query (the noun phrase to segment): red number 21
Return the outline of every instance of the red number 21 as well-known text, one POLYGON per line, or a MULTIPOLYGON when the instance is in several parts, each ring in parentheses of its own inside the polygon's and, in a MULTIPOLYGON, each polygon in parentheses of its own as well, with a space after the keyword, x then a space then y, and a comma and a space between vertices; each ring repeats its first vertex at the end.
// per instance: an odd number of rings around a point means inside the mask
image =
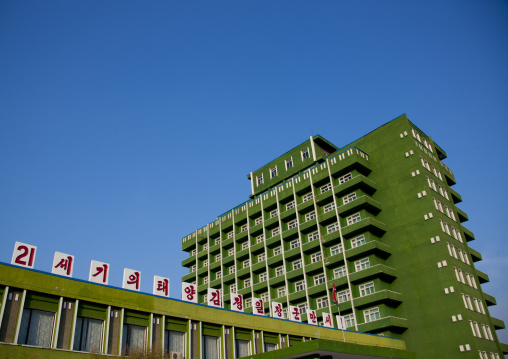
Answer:
POLYGON ((26 261, 22 260, 25 257, 29 254, 28 266, 31 267, 33 266, 33 262, 35 250, 34 248, 30 248, 30 250, 27 246, 21 245, 19 246, 18 246, 17 250, 22 251, 24 252, 22 253, 16 257, 15 263, 22 265, 27 265, 26 261))

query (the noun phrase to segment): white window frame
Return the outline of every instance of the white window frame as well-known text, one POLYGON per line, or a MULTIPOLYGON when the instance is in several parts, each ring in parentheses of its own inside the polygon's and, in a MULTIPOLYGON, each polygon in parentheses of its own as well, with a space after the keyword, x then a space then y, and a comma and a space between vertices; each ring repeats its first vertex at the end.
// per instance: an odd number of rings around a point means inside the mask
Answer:
POLYGON ((302 196, 302 203, 309 201, 313 199, 313 193, 311 192, 308 193, 302 196))
POLYGON ((372 321, 380 320, 380 312, 379 307, 374 308, 368 309, 363 312, 364 314, 365 323, 374 322, 372 321))
POLYGON ((280 234, 280 227, 277 227, 273 229, 272 232, 272 237, 280 234))
POLYGON ((313 232, 309 233, 307 239, 308 237, 308 242, 315 241, 313 240, 318 240, 320 239, 320 235, 318 231, 313 232))
POLYGON ((361 221, 361 216, 359 212, 347 217, 347 224, 348 226, 359 222, 361 221))
POLYGON ((270 218, 273 218, 277 216, 278 215, 278 211, 276 208, 274 211, 273 209, 270 213, 270 218))
POLYGON ((286 170, 288 170, 293 167, 293 160, 291 156, 290 159, 286 160, 285 159, 285 164, 286 170))
POLYGON ((323 193, 324 193, 332 189, 332 184, 330 183, 328 183, 320 187, 320 192, 323 193))
POLYGON ((264 240, 264 236, 263 234, 256 237, 256 242, 257 244, 263 242, 264 240))
POLYGON ((370 283, 366 283, 359 286, 359 289, 360 297, 363 297, 375 293, 375 287, 374 282, 368 282, 370 283))
POLYGON ((311 263, 316 263, 320 261, 322 261, 322 254, 320 250, 319 252, 313 253, 310 258, 311 258, 311 263))
POLYGON ((261 282, 265 282, 267 279, 267 274, 268 273, 264 272, 260 274, 259 275, 259 280, 260 284, 261 282))
POLYGON ((248 259, 244 261, 243 264, 243 268, 248 268, 250 265, 250 260, 248 259))
POLYGON ((280 245, 279 247, 274 248, 274 256, 279 255, 282 253, 282 249, 280 245))
POLYGON ((256 218, 255 221, 255 225, 258 225, 262 223, 263 221, 262 215, 261 217, 256 218))
POLYGON ((342 198, 343 202, 344 205, 349 203, 357 199, 356 192, 354 192, 352 193, 347 195, 342 198))
POLYGON ((249 247, 249 242, 247 241, 245 242, 243 242, 242 245, 242 250, 248 249, 249 247))
POLYGON ((220 253, 216 255, 215 258, 216 262, 221 261, 221 254, 220 253))
POLYGON ((350 173, 348 173, 340 177, 339 178, 338 180, 339 184, 343 184, 352 179, 352 174, 350 173))
POLYGON ((307 222, 312 220, 316 218, 316 212, 314 211, 312 211, 306 214, 305 215, 305 221, 307 222))
POLYGON ((302 268, 303 261, 301 260, 303 259, 297 259, 299 260, 295 260, 292 264, 293 270, 294 270, 302 268))
POLYGON ((330 255, 333 256, 339 254, 343 252, 343 247, 342 243, 340 243, 331 247, 330 248, 330 255))
POLYGON ((341 267, 334 268, 333 273, 334 273, 334 277, 335 279, 343 277, 347 275, 346 269, 345 266, 341 266, 341 267))
POLYGON ((362 245, 366 244, 366 240, 365 235, 362 234, 362 235, 356 237, 352 239, 351 240, 351 247, 354 248, 358 247, 362 245))
POLYGON ((263 253, 259 254, 257 258, 258 260, 258 262, 262 262, 266 260, 266 253, 263 253))
POLYGON ((286 287, 285 286, 277 288, 277 294, 278 298, 286 296, 286 287))
POLYGON ((297 292, 305 290, 305 282, 304 280, 300 280, 302 281, 295 282, 295 292, 297 292))
POLYGON ((324 206, 324 213, 327 213, 331 211, 335 210, 335 203, 333 202, 329 204, 324 206))
POLYGON ((235 250, 234 247, 229 249, 228 250, 228 256, 234 255, 235 250))
POLYGON ((326 295, 325 297, 317 298, 316 299, 316 309, 320 309, 329 307, 328 298, 326 295))
POLYGON ((231 274, 235 273, 236 269, 236 266, 234 265, 232 266, 230 266, 229 269, 229 274, 231 274))
POLYGON ((351 291, 348 289, 341 291, 337 293, 337 295, 339 303, 348 302, 346 301, 351 301, 351 291))
POLYGON ((270 177, 272 178, 276 177, 278 173, 277 172, 277 166, 276 166, 270 169, 270 177))
POLYGON ((356 272, 370 268, 370 259, 368 258, 364 258, 357 261, 355 261, 355 266, 356 272))
POLYGON ((330 234, 334 232, 339 230, 339 226, 338 222, 336 222, 331 224, 326 227, 327 231, 327 234, 330 234))
POLYGON ((314 285, 317 286, 317 285, 322 284, 326 282, 326 278, 324 273, 319 273, 321 274, 316 275, 313 277, 314 285))
POLYGON ((258 186, 264 183, 263 176, 263 174, 260 174, 262 175, 257 176, 257 184, 258 186))
POLYGON ((280 267, 275 268, 275 276, 279 276, 284 274, 284 266, 280 266, 280 267))
POLYGON ((294 249, 300 247, 300 240, 298 239, 296 239, 290 242, 290 249, 294 249))
POLYGON ((301 153, 302 161, 306 159, 306 158, 310 158, 310 153, 308 148, 306 149, 301 151, 301 153))
POLYGON ((295 228, 298 226, 298 222, 295 218, 295 220, 293 220, 289 222, 288 223, 288 230, 295 228))
POLYGON ((295 208, 295 201, 291 201, 292 202, 288 202, 286 205, 286 210, 289 210, 295 208))

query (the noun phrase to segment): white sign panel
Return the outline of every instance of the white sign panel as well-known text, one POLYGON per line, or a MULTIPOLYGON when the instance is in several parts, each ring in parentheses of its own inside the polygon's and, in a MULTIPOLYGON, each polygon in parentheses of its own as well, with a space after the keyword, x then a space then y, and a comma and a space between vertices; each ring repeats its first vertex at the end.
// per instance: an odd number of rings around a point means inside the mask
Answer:
POLYGON ((301 315, 298 307, 294 306, 289 306, 290 314, 290 320, 292 321, 296 321, 301 322, 301 315))
POLYGON ((138 291, 140 291, 140 279, 141 275, 139 271, 134 270, 126 268, 124 269, 123 284, 122 288, 138 291))
POLYGON ((36 251, 37 247, 19 242, 16 242, 15 245, 11 262, 11 264, 27 268, 33 269, 35 260, 36 251))
POLYGON ((242 312, 244 311, 243 300, 243 296, 239 294, 235 293, 231 293, 230 298, 231 296, 231 310, 242 312))
POLYGON ((208 288, 208 305, 210 306, 222 308, 221 294, 221 290, 210 288, 208 288))
POLYGON ((103 262, 92 260, 91 262, 89 276, 89 281, 92 282, 100 284, 108 285, 109 277, 109 264, 103 262))
POLYGON ((182 297, 181 295, 182 300, 190 302, 197 303, 197 296, 196 285, 194 284, 188 283, 186 282, 182 282, 182 297))
POLYGON ((328 327, 329 327, 333 328, 332 315, 330 313, 324 312, 323 313, 323 326, 328 327))
POLYGON ((348 329, 346 327, 345 321, 343 316, 336 315, 336 317, 338 329, 344 330, 348 329))
POLYGON ((273 302, 272 303, 272 317, 277 318, 283 319, 283 308, 281 303, 273 302))
POLYGON ((59 252, 55 252, 54 257, 52 269, 52 273, 55 274, 70 277, 72 277, 73 268, 74 264, 74 256, 66 254, 59 252))
POLYGON ((317 317, 316 312, 315 310, 308 310, 307 315, 308 313, 308 319, 307 321, 309 324, 318 325, 317 317))
POLYGON ((259 315, 263 315, 264 317, 264 303, 262 299, 253 297, 252 299, 253 307, 253 314, 259 315))
POLYGON ((165 297, 169 297, 169 284, 170 282, 169 278, 162 277, 158 276, 154 276, 153 290, 153 294, 165 297))

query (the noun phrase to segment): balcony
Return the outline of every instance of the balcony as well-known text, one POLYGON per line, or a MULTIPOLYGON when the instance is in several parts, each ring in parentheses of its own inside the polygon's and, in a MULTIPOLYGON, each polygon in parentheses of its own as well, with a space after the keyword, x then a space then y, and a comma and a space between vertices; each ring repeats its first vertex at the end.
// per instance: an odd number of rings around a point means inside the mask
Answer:
POLYGON ((263 223, 258 223, 260 224, 255 225, 250 228, 250 235, 254 237, 258 236, 258 235, 262 234, 263 230, 263 223))
POLYGON ((473 240, 475 240, 475 236, 474 236, 473 232, 472 232, 468 229, 466 227, 462 226, 462 229, 465 236, 466 241, 469 242, 473 240))
POLYGON ((390 283, 397 277, 395 269, 382 264, 378 264, 358 272, 350 273, 349 277, 351 282, 355 284, 374 278, 378 277, 385 281, 390 283))
POLYGON ((369 231, 376 235, 376 236, 381 237, 386 231, 386 225, 383 223, 371 217, 366 217, 368 218, 363 219, 359 222, 353 224, 342 228, 342 234, 344 238, 350 238, 362 233, 369 231))
POLYGON ((249 256, 249 247, 238 252, 236 256, 237 260, 244 260, 248 258, 249 256))
POLYGON ((506 328, 505 324, 503 320, 497 318, 491 317, 492 326, 493 325, 495 330, 505 329, 506 328))
POLYGON ((321 242, 327 246, 330 246, 334 244, 335 243, 339 243, 340 241, 340 233, 337 229, 336 231, 330 233, 323 236, 321 240, 321 242))
POLYGON ((484 292, 482 293, 484 298, 487 305, 488 306, 492 306, 497 305, 497 301, 496 301, 495 297, 484 292))
POLYGON ((293 280, 303 278, 303 268, 299 268, 299 269, 289 271, 286 275, 288 280, 293 280))
POLYGON ((238 289, 238 294, 244 295, 249 294, 250 294, 251 290, 251 289, 250 285, 249 287, 245 287, 239 290, 238 289))
POLYGON ((305 268, 305 272, 309 275, 313 274, 317 272, 322 272, 323 270, 323 265, 321 261, 318 261, 318 262, 306 265, 305 268))
POLYGON ((256 283, 253 287, 253 291, 255 292, 259 292, 263 291, 267 288, 268 284, 268 282, 266 281, 258 283, 256 283))
POLYGON ((226 239, 223 240, 222 245, 223 248, 232 247, 234 242, 233 236, 232 238, 226 239))
POLYGON ((230 273, 232 274, 228 274, 223 277, 223 280, 225 284, 231 283, 235 281, 235 273, 230 273))
POLYGON ((237 271, 237 274, 238 278, 242 278, 250 276, 250 267, 246 267, 248 268, 244 268, 237 271))
POLYGON ((315 229, 316 227, 316 219, 313 219, 306 222, 300 224, 300 230, 302 233, 306 233, 311 231, 315 229))
POLYGON ((359 297, 354 299, 355 308, 360 309, 375 305, 379 303, 383 303, 389 305, 387 306, 396 307, 402 303, 402 295, 403 294, 387 290, 383 290, 363 297, 359 297))
POLYGON ((230 256, 225 257, 227 258, 223 258, 222 263, 223 266, 226 266, 230 264, 233 264, 234 260, 234 256, 232 255, 230 256))
POLYGON ((192 256, 182 261, 182 266, 186 267, 190 267, 191 265, 196 264, 196 256, 192 256))
POLYGON ((318 239, 307 243, 303 244, 302 249, 304 253, 308 253, 313 252, 313 250, 320 247, 320 242, 318 239))
POLYGON ((210 287, 213 288, 221 288, 221 279, 219 278, 220 279, 216 279, 212 281, 211 280, 210 287))
POLYGON ((473 261, 473 262, 477 262, 482 260, 482 258, 481 254, 477 251, 470 247, 468 247, 469 252, 473 261))
POLYGON ((266 261, 262 261, 257 263, 252 266, 252 270, 254 273, 258 273, 262 272, 266 270, 266 261))
POLYGON ((282 234, 283 239, 284 239, 288 240, 293 238, 293 239, 298 237, 298 228, 296 225, 296 227, 283 231, 282 234))
POLYGON ((298 257, 301 257, 301 252, 299 247, 292 249, 285 252, 284 256, 286 260, 291 260, 298 257))
POLYGON ((185 282, 192 282, 196 280, 196 273, 194 272, 187 274, 182 277, 182 281, 185 282))
POLYGON ((341 253, 336 255, 335 255, 325 258, 325 264, 327 268, 334 268, 340 265, 343 265, 344 263, 344 257, 343 253, 341 253))
POLYGON ((269 248, 270 247, 274 244, 280 244, 281 238, 280 234, 271 237, 266 240, 266 244, 269 248))
POLYGON ((282 254, 281 254, 268 258, 268 265, 271 267, 275 266, 282 263, 283 259, 282 254))
POLYGON ((314 208, 314 204, 313 200, 306 200, 308 201, 298 204, 298 212, 303 212, 305 213, 310 211, 312 207, 313 208, 314 208))
POLYGON ((332 176, 336 178, 351 171, 355 169, 364 174, 367 175, 371 172, 371 166, 369 162, 366 158, 366 155, 355 147, 350 148, 346 151, 330 159, 329 163, 332 167, 330 168, 332 176))
POLYGON ((358 175, 350 180, 342 184, 336 185, 334 188, 335 195, 338 197, 341 197, 358 189, 363 190, 366 194, 372 195, 376 190, 376 183, 366 177, 362 175, 358 175))
POLYGON ((451 188, 449 188, 448 191, 450 192, 452 199, 453 203, 456 204, 462 202, 462 198, 460 194, 453 189, 451 188))
POLYGON ((339 303, 339 308, 338 308, 342 313, 346 312, 351 311, 352 308, 352 304, 350 300, 348 301, 347 301, 339 303))
POLYGON ((452 186, 456 184, 456 179, 455 181, 454 175, 447 171, 444 171, 443 173, 445 177, 446 181, 446 183, 449 185, 447 186, 452 186))
POLYGON ((314 286, 308 288, 308 295, 311 297, 317 297, 326 293, 327 289, 326 284, 322 283, 324 284, 321 284, 314 286))
POLYGON ((271 286, 275 286, 286 283, 285 282, 285 278, 284 274, 269 279, 269 285, 271 286))
POLYGON ((221 261, 219 261, 221 260, 217 261, 211 264, 210 266, 210 270, 213 271, 213 270, 221 267, 221 261))
POLYGON ((265 219, 265 226, 268 230, 269 227, 270 229, 278 226, 279 221, 278 216, 274 216, 274 217, 266 219, 266 216, 265 219))
POLYGON ((376 215, 381 211, 381 204, 377 201, 373 200, 370 196, 363 196, 345 205, 338 207, 338 212, 341 217, 344 217, 359 211, 360 210, 364 209, 373 214, 376 215))
POLYGON ((209 250, 205 249, 199 252, 198 252, 197 256, 199 260, 200 258, 200 260, 208 255, 208 251, 209 250))
POLYGON ((490 281, 488 275, 485 273, 477 269, 475 269, 477 275, 480 282, 480 284, 482 284, 486 283, 490 281))
POLYGON ((465 212, 460 209, 456 207, 456 209, 455 207, 458 216, 459 222, 462 223, 468 221, 468 216, 465 212))
POLYGON ((389 330, 397 333, 401 333, 408 329, 407 319, 395 317, 390 316, 374 321, 368 323, 364 323, 358 324, 358 328, 360 332, 375 333, 389 330))
POLYGON ((260 243, 258 243, 251 246, 251 252, 254 254, 258 253, 258 254, 264 251, 264 243, 262 242, 260 243))
POLYGON ((328 202, 329 202, 333 201, 331 199, 333 196, 333 191, 329 190, 316 196, 316 203, 321 206, 322 205, 328 202))
POLYGON ((246 239, 248 235, 248 231, 246 229, 245 231, 237 233, 235 237, 236 242, 242 242, 246 239))
POLYGON ((320 225, 325 226, 332 223, 337 221, 336 213, 335 210, 333 210, 326 213, 324 213, 319 215, 319 219, 320 225))
POLYGON ((282 218, 280 219, 286 222, 290 220, 291 219, 296 218, 296 210, 297 209, 293 208, 282 212, 280 217, 282 218))
POLYGON ((370 241, 365 244, 358 247, 346 250, 346 255, 349 260, 355 260, 368 255, 374 254, 381 258, 385 259, 391 255, 390 246, 387 245, 378 241, 370 241))
POLYGON ((306 298, 306 294, 305 290, 303 290, 289 294, 289 301, 293 303, 306 298))
POLYGON ((278 200, 282 202, 289 198, 293 198, 293 191, 292 187, 286 188, 286 186, 283 190, 279 191, 278 196, 278 200))
POLYGON ((208 266, 200 268, 198 270, 198 275, 201 276, 204 274, 208 273, 208 266))
POLYGON ((184 241, 182 241, 182 250, 185 251, 189 252, 193 249, 196 248, 196 242, 195 238, 191 238, 184 241))

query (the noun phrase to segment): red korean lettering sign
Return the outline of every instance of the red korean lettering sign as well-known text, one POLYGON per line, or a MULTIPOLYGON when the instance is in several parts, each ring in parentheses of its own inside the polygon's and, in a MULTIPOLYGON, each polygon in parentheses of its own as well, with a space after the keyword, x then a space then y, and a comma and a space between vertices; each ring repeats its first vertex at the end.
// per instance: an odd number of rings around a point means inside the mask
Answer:
POLYGON ((169 286, 170 282, 169 278, 162 277, 158 276, 154 276, 153 290, 153 294, 165 297, 169 297, 169 286))
POLYGON ((89 281, 92 282, 100 284, 108 285, 109 279, 109 268, 110 268, 109 264, 103 262, 92 260, 91 263, 89 275, 89 281))
POLYGON ((53 263, 52 272, 54 274, 70 277, 72 276, 74 261, 74 256, 58 252, 55 252, 53 263))
POLYGON ((11 264, 22 267, 33 269, 34 267, 35 258, 37 247, 35 246, 19 242, 15 242, 15 244, 11 264))
POLYGON ((123 284, 123 288, 138 291, 140 291, 140 287, 141 273, 138 271, 126 268, 124 270, 123 284))

